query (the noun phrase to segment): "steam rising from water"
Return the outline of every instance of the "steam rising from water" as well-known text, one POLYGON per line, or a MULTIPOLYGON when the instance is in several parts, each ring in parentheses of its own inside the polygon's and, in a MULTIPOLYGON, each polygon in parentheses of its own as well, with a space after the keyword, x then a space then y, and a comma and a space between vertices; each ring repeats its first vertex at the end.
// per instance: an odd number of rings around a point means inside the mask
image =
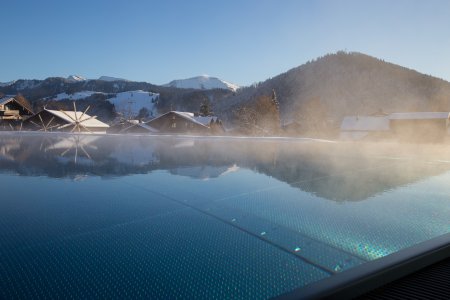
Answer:
POLYGON ((213 178, 243 169, 249 169, 275 178, 292 186, 330 200, 341 201, 363 200, 379 193, 447 172, 450 168, 450 150, 450 145, 442 144, 410 144, 393 142, 383 143, 324 142, 305 139, 243 139, 225 138, 219 139, 179 137, 117 136, 69 135, 46 134, 1 134, 0 151, 0 170, 7 171, 29 176, 69 177, 74 178, 80 175, 92 175, 106 177, 113 177, 152 172, 156 170, 167 170, 171 173, 200 178, 213 178))

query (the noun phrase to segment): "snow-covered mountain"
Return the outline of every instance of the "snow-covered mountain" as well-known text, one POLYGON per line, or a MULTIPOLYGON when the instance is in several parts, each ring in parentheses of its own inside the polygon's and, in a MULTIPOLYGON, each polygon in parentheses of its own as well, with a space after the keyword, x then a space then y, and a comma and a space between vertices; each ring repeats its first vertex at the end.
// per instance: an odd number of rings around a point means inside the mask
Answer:
POLYGON ((107 76, 102 76, 97 79, 99 80, 112 82, 113 81, 129 81, 126 79, 113 77, 107 76))
POLYGON ((8 82, 4 83, 1 83, 0 81, 0 87, 4 87, 9 86, 15 83, 17 81, 15 80, 13 81, 8 82))
POLYGON ((67 77, 67 81, 71 82, 75 82, 86 81, 86 78, 83 77, 78 75, 71 75, 67 77))
POLYGON ((195 77, 186 79, 174 80, 169 83, 164 85, 168 87, 182 88, 195 89, 218 89, 216 88, 223 89, 227 89, 232 91, 236 91, 239 87, 239 86, 222 80, 218 78, 205 75, 195 77))

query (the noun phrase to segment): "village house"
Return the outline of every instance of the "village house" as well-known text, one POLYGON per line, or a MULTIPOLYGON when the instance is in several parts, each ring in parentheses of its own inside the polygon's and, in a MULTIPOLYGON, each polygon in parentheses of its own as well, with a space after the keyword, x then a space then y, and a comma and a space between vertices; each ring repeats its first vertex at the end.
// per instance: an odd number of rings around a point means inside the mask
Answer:
POLYGON ((450 112, 401 112, 375 116, 348 116, 343 119, 341 126, 340 138, 344 140, 379 139, 394 138, 401 141, 422 142, 438 142, 443 140, 450 134, 449 130, 450 112))
POLYGON ((44 131, 80 132, 97 133, 105 133, 110 126, 96 119, 96 116, 90 116, 84 112, 78 111, 70 111, 43 109, 43 110, 25 120, 22 127, 27 130, 44 131))
POLYGON ((380 116, 348 116, 344 118, 341 124, 340 131, 340 139, 345 140, 377 139, 384 138, 388 138, 391 134, 390 128, 389 117, 384 115, 380 116))
POLYGON ((161 133, 193 134, 219 134, 224 132, 224 128, 221 121, 216 116, 201 116, 188 112, 171 111, 153 119, 145 124, 157 131, 161 133))
POLYGON ((450 112, 406 112, 404 113, 393 113, 389 115, 390 127, 393 132, 398 139, 402 140, 419 142, 424 141, 441 141, 448 135, 448 131, 450 112))
POLYGON ((0 129, 7 130, 15 129, 16 127, 20 126, 22 121, 28 117, 33 115, 33 112, 30 106, 25 101, 21 101, 13 97, 5 97, 0 99, 0 129))

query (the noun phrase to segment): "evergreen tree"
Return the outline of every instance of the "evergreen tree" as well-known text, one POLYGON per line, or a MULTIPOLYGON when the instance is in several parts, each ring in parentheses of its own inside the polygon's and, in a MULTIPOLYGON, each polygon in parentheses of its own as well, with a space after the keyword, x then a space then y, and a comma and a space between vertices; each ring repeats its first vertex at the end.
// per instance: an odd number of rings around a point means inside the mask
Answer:
POLYGON ((272 89, 272 102, 276 108, 276 109, 279 113, 279 104, 276 94, 275 89, 272 89))
POLYGON ((199 114, 201 116, 209 116, 213 115, 213 112, 211 110, 210 104, 208 100, 206 100, 200 105, 199 114))

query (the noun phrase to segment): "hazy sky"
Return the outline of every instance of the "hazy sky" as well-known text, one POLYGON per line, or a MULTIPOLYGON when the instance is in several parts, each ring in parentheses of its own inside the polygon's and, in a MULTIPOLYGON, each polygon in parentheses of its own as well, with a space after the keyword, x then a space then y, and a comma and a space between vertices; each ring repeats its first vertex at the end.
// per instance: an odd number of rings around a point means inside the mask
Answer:
POLYGON ((87 1, 41 0, 37 1, 1 0, 0 83, 20 78, 41 79, 52 76, 66 76, 76 74, 89 78, 95 78, 105 75, 160 84, 173 80, 206 74, 245 86, 272 77, 325 54, 343 50, 361 52, 450 81, 450 0, 330 0, 326 1, 278 0, 228 0, 224 1, 168 0, 153 1, 149 0, 91 0, 87 1))

